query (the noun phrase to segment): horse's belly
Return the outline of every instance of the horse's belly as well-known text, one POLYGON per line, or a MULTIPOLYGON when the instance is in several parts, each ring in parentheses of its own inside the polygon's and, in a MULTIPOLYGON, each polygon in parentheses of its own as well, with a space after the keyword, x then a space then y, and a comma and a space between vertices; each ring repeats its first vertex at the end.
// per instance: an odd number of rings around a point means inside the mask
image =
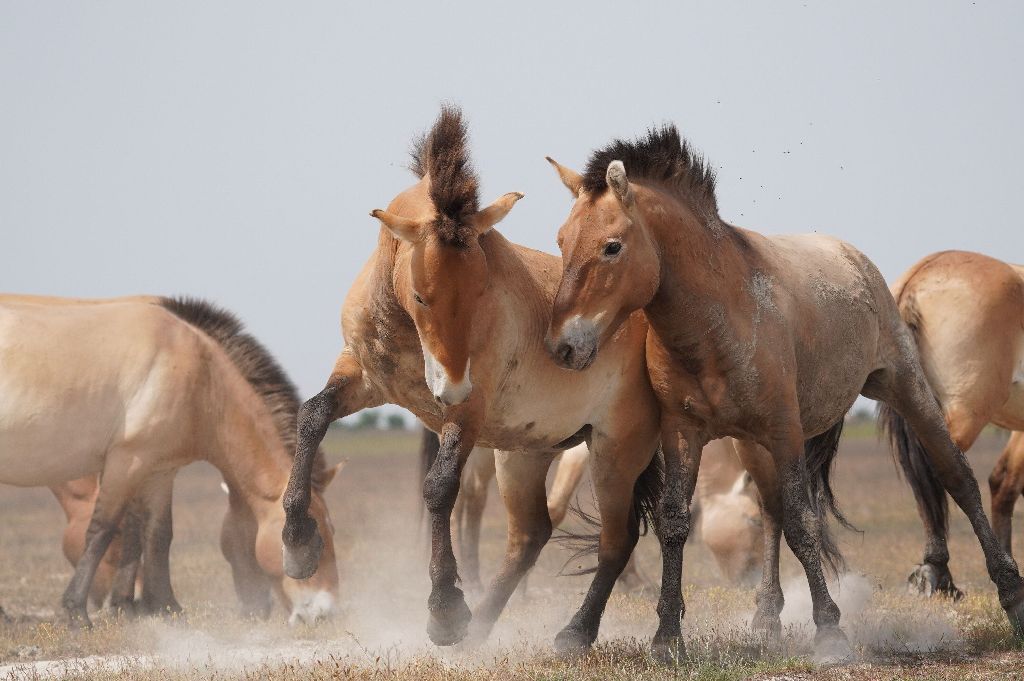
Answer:
POLYGON ((111 423, 103 414, 93 414, 91 418, 74 410, 51 412, 26 407, 26 402, 19 405, 5 404, 5 394, 0 389, 0 483, 22 486, 40 486, 56 484, 101 471, 106 451, 114 434, 114 428, 104 425, 111 423))

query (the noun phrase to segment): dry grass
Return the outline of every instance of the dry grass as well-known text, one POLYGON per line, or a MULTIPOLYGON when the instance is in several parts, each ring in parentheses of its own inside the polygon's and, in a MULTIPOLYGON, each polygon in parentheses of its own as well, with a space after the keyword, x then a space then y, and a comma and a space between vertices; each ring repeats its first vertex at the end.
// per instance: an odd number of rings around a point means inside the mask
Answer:
MULTIPOLYGON (((585 657, 567 660, 552 655, 550 642, 581 600, 588 578, 555 577, 566 556, 556 546, 546 549, 524 595, 517 593, 488 643, 478 650, 439 650, 430 645, 424 633, 427 582, 425 540, 418 528, 416 434, 332 432, 328 448, 335 460, 343 454, 351 461, 327 495, 337 530, 345 610, 334 622, 289 629, 279 608, 269 622, 246 621, 231 614, 236 606, 227 565, 219 554, 217 535, 225 501, 212 468, 199 464, 183 471, 176 488, 173 578, 179 598, 187 610, 187 621, 120 620, 100 612, 92 631, 69 634, 55 609, 71 571, 58 549, 64 517, 46 490, 1 489, 0 506, 6 521, 0 529, 0 602, 16 622, 0 625, 0 679, 64 675, 74 678, 161 679, 391 679, 540 679, 939 678, 1024 678, 1024 648, 1012 640, 969 526, 959 513, 954 513, 950 542, 953 574, 969 595, 963 602, 923 601, 904 592, 904 576, 920 554, 922 533, 909 490, 897 479, 888 452, 871 437, 846 438, 836 474, 838 495, 849 518, 865 532, 841 536, 853 574, 837 590, 845 628, 859 653, 856 664, 817 669, 810 661, 809 601, 795 560, 787 553, 782 567, 787 591, 786 634, 781 645, 767 651, 749 633, 745 622, 753 610, 753 592, 724 585, 706 549, 696 540, 688 548, 686 560, 688 661, 678 667, 661 666, 648 656, 647 645, 656 623, 654 592, 613 595, 596 649, 585 657)), ((503 515, 494 493, 483 530, 483 566, 493 569, 501 558, 504 538, 503 515)), ((1003 442, 988 435, 969 456, 983 482, 1003 442)), ((657 578, 660 562, 654 538, 645 538, 639 547, 642 570, 657 578)))

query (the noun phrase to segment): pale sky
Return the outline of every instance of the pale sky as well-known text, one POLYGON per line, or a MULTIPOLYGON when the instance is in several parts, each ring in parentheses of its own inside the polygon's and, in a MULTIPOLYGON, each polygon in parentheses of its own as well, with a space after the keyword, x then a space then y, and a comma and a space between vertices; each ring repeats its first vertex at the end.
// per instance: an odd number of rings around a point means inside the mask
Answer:
POLYGON ((543 157, 581 168, 591 150, 618 136, 640 135, 650 124, 674 121, 718 169, 720 212, 733 223, 768 233, 821 231, 849 240, 875 261, 889 281, 929 252, 954 248, 976 250, 1019 263, 1024 260, 1020 199, 1024 188, 1024 3, 963 2, 753 3, 673 3, 659 10, 640 3, 441 3, 437 10, 425 3, 61 2, 6 0, 0 8, 0 291, 91 297, 145 293, 205 296, 235 311, 276 354, 307 397, 320 389, 341 346, 338 319, 343 296, 376 243, 378 224, 366 214, 413 182, 405 167, 410 140, 432 122, 442 100, 460 104, 468 119, 485 203, 513 189, 527 194, 498 229, 512 240, 557 254, 554 237, 571 201, 543 157))

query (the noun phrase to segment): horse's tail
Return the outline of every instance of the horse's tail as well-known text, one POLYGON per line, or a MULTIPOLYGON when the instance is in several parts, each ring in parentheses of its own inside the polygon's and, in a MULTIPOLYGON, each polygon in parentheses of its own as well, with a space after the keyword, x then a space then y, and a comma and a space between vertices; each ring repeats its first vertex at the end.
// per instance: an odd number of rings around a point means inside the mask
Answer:
MULTIPOLYGON (((660 448, 655 453, 647 466, 637 479, 633 487, 632 510, 640 525, 640 535, 646 534, 650 527, 656 528, 656 509, 662 498, 665 483, 664 462, 660 448)), ((568 559, 559 574, 569 576, 588 574, 595 572, 596 566, 588 568, 581 567, 571 572, 565 571, 569 564, 587 555, 597 554, 599 548, 600 532, 600 522, 599 518, 582 510, 577 504, 573 503, 569 509, 571 513, 596 531, 588 533, 578 533, 561 529, 552 540, 574 551, 568 559)))
POLYGON ((948 501, 945 490, 933 468, 924 446, 902 416, 888 404, 879 401, 878 408, 878 425, 889 440, 892 453, 899 465, 908 484, 912 488, 921 513, 927 516, 932 526, 944 533, 948 528, 948 501))
MULTIPOLYGON (((425 427, 422 430, 420 449, 420 481, 421 485, 417 489, 422 488, 422 483, 431 469, 440 451, 440 443, 439 436, 425 427)), ((421 520, 423 513, 424 507, 421 503, 420 508, 421 520)))
POLYGON ((846 563, 828 525, 826 516, 831 515, 844 527, 854 531, 858 531, 845 517, 839 509, 831 485, 831 476, 844 423, 842 419, 833 426, 824 432, 805 441, 805 464, 807 472, 808 492, 811 508, 820 523, 821 530, 820 541, 820 551, 824 566, 834 575, 838 575, 846 571, 846 563))

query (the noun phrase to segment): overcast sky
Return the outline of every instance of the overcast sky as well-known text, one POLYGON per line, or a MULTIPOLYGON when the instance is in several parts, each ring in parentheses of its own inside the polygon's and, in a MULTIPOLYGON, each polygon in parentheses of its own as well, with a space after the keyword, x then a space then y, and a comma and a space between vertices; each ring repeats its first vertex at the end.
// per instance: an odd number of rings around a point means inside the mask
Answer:
POLYGON ((840 236, 867 252, 890 281, 928 252, 953 248, 979 250, 1011 261, 1024 262, 1024 130, 1024 2, 705 3, 646 9, 638 3, 446 3, 325 3, 179 2, 2 2, 0 15, 0 291, 92 297, 145 293, 205 296, 237 312, 278 356, 307 397, 320 389, 341 346, 338 321, 343 296, 376 243, 378 224, 366 214, 412 183, 406 156, 412 137, 431 123, 444 99, 463 106, 486 202, 509 190, 527 194, 498 229, 513 240, 557 254, 554 237, 571 203, 543 156, 580 168, 591 150, 618 136, 635 136, 651 124, 674 121, 719 170, 719 205, 726 220, 767 233, 820 231, 840 236))

